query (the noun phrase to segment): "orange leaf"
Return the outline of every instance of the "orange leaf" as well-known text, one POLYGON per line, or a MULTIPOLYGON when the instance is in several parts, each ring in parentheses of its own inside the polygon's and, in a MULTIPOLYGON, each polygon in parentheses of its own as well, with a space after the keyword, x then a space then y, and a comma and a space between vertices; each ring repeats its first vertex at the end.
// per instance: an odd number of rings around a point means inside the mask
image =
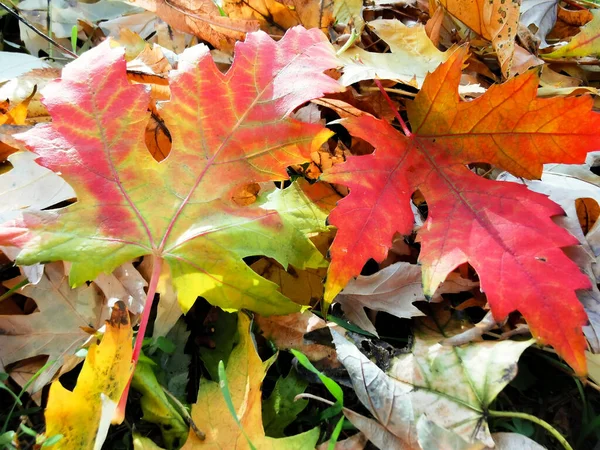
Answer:
POLYGON ((518 28, 520 0, 439 0, 441 5, 452 15, 485 39, 491 41, 500 63, 503 75, 509 77, 514 50, 514 43, 518 28))

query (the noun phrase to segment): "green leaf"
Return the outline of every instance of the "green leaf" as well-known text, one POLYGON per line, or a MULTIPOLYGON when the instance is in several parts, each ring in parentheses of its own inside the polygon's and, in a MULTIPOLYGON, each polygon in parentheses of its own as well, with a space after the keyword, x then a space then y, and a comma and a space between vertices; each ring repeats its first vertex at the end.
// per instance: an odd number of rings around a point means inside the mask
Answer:
POLYGON ((138 362, 131 384, 133 388, 143 395, 140 402, 143 413, 143 420, 156 424, 161 430, 164 441, 168 449, 179 449, 188 437, 188 427, 179 413, 170 402, 162 387, 158 382, 151 365, 140 359, 138 362))
POLYGON ((273 437, 283 437, 285 428, 295 420, 298 415, 303 411, 308 404, 308 400, 302 399, 294 401, 296 395, 303 393, 308 385, 308 382, 302 379, 297 375, 296 371, 292 368, 286 378, 281 375, 277 381, 274 389, 269 398, 263 402, 263 422, 266 435, 273 437))

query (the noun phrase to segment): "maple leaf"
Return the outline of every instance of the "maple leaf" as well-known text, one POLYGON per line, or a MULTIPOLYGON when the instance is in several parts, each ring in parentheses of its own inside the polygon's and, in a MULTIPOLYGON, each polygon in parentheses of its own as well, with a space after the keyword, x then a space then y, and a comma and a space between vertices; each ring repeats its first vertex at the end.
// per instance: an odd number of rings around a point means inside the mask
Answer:
POLYGON ((409 27, 398 20, 390 20, 380 19, 368 22, 368 26, 390 47, 391 53, 382 53, 370 52, 357 47, 352 47, 339 55, 339 59, 343 65, 343 74, 339 82, 346 86, 364 80, 376 78, 395 80, 416 87, 420 87, 427 73, 432 71, 440 64, 445 61, 454 50, 454 47, 446 52, 439 51, 426 34, 424 26, 419 24, 409 27))
POLYGON ((201 442, 192 431, 183 449, 207 448, 241 450, 250 448, 249 441, 258 449, 314 449, 319 435, 318 428, 293 436, 281 438, 266 437, 262 421, 261 387, 262 381, 275 358, 262 362, 256 350, 250 331, 250 319, 241 312, 238 316, 238 326, 240 341, 231 354, 227 363, 226 372, 232 403, 238 417, 239 422, 231 415, 218 383, 202 379, 197 402, 192 405, 192 417, 195 423, 200 424, 207 437, 201 442))
POLYGON ((112 312, 110 320, 106 322, 106 331, 100 344, 93 344, 90 348, 73 391, 67 391, 58 380, 51 385, 45 415, 47 436, 64 435, 59 442, 60 448, 92 449, 101 447, 111 422, 119 424, 122 419, 114 415, 119 400, 131 376, 132 340, 133 334, 127 310, 122 302, 117 302, 112 312))
POLYGON ((489 89, 486 94, 470 102, 460 102, 457 90, 466 49, 456 52, 428 78, 413 102, 407 102, 408 116, 413 132, 404 137, 386 122, 367 116, 343 120, 343 125, 353 134, 370 142, 376 149, 373 155, 350 157, 345 164, 336 165, 322 177, 325 181, 343 184, 350 188, 349 196, 341 200, 330 216, 330 222, 339 228, 330 252, 332 260, 326 284, 326 301, 330 302, 351 278, 358 275, 369 257, 382 262, 391 246, 394 233, 409 234, 413 228, 413 214, 410 206, 411 194, 418 189, 428 202, 428 218, 420 232, 424 293, 430 297, 449 273, 462 263, 469 262, 477 272, 496 320, 501 321, 515 309, 522 313, 536 337, 549 344, 581 375, 587 370, 583 353, 586 344, 581 330, 587 319, 574 290, 590 288, 589 280, 560 248, 577 244, 577 239, 551 221, 552 216, 563 214, 562 209, 546 197, 513 184, 498 182, 478 177, 465 166, 471 162, 485 162, 502 168, 522 178, 539 178, 544 162, 581 163, 589 151, 600 147, 600 115, 591 112, 591 97, 536 99, 537 74, 529 72, 489 89))
POLYGON ((163 260, 168 262, 179 301, 186 312, 200 294, 223 308, 248 308, 268 314, 296 311, 300 308, 277 292, 277 286, 254 273, 241 258, 260 254, 274 258, 285 267, 322 267, 327 263, 304 233, 305 228, 327 229, 316 212, 318 200, 308 187, 301 195, 294 196, 295 188, 265 192, 250 206, 240 207, 232 199, 239 186, 288 178, 286 166, 310 160, 310 156, 332 133, 325 128, 287 118, 296 107, 313 98, 344 89, 322 71, 337 65, 333 48, 319 30, 308 31, 297 26, 276 43, 263 32, 249 34, 245 42, 237 44, 234 62, 227 74, 220 73, 205 45, 194 46, 180 56, 178 71, 170 73, 171 101, 160 111, 173 140, 170 155, 159 164, 143 145, 149 97, 146 87, 128 83, 122 49, 111 49, 108 41, 81 56, 63 69, 63 76, 44 91, 45 103, 54 121, 20 135, 20 139, 39 156, 40 165, 60 172, 77 193, 77 203, 59 210, 27 213, 0 228, 0 243, 23 248, 16 262, 20 264, 59 260, 71 261, 70 282, 75 286, 94 279, 100 272, 109 272, 125 262, 144 255, 155 255, 156 280, 163 260))
MULTIPOLYGON (((420 448, 416 445, 418 420, 423 416, 461 436, 467 442, 481 441, 492 448, 494 444, 486 420, 490 406, 496 397, 517 374, 517 361, 521 355, 534 341, 482 341, 455 347, 440 345, 441 341, 463 331, 464 323, 451 317, 448 307, 433 305, 431 317, 419 318, 414 329, 415 342, 410 353, 401 354, 389 361, 388 368, 384 371, 362 354, 354 344, 335 331, 332 334, 338 357, 348 371, 358 398, 379 422, 378 438, 385 437, 403 444, 400 448, 420 448)), ((359 422, 354 421, 356 413, 344 411, 347 417, 372 440, 371 432, 359 422)), ((395 448, 392 446, 380 446, 380 448, 395 448)))

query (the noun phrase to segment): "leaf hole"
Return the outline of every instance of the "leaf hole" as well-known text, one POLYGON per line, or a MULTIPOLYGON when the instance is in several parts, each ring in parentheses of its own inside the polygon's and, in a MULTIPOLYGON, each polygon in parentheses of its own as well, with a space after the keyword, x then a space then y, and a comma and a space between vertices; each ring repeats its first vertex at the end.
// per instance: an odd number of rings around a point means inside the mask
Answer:
POLYGON ((418 190, 412 194, 411 200, 417 209, 423 221, 427 220, 428 214, 428 206, 426 201, 424 197, 421 192, 418 190))
POLYGON ((577 215, 580 225, 585 236, 591 230, 597 221, 600 215, 600 206, 597 201, 591 198, 580 198, 575 200, 577 215))

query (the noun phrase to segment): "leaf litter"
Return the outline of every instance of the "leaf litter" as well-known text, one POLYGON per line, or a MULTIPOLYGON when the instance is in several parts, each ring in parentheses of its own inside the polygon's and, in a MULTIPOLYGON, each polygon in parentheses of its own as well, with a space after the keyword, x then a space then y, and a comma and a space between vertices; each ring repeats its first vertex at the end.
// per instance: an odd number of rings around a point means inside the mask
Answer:
POLYGON ((7 413, 0 439, 9 446, 35 441, 54 448, 117 448, 127 440, 136 448, 374 448, 456 449, 507 448, 581 448, 596 439, 598 322, 598 184, 593 165, 581 165, 588 151, 599 150, 595 106, 587 93, 597 93, 596 10, 586 3, 477 1, 479 9, 463 0, 411 4, 251 0, 196 4, 140 0, 130 3, 52 3, 49 23, 45 6, 23 1, 16 12, 79 57, 74 61, 22 22, 6 36, 31 55, 27 67, 54 67, 14 73, 0 89, 12 100, 1 109, 0 152, 6 162, 0 175, 2 271, 0 358, 5 396, 20 384, 28 401, 46 408, 46 422, 13 414, 24 407, 18 400, 7 413), (301 350, 315 364, 309 372, 291 351, 301 350), (126 326, 140 322, 133 354, 126 326), (119 360, 110 374, 97 364, 106 357, 119 360), (535 398, 552 398, 551 407, 540 407, 535 398), (541 79, 527 68, 543 65, 541 79), (326 405, 334 384, 336 403, 326 405), (391 181, 379 192, 380 177, 391 181), (161 236, 174 245, 157 246, 161 236), (468 203, 473 215, 460 213, 468 203), (125 416, 135 431, 120 423, 125 416), (123 337, 112 329, 123 325, 123 337), (235 313, 244 308, 258 314, 235 313))

